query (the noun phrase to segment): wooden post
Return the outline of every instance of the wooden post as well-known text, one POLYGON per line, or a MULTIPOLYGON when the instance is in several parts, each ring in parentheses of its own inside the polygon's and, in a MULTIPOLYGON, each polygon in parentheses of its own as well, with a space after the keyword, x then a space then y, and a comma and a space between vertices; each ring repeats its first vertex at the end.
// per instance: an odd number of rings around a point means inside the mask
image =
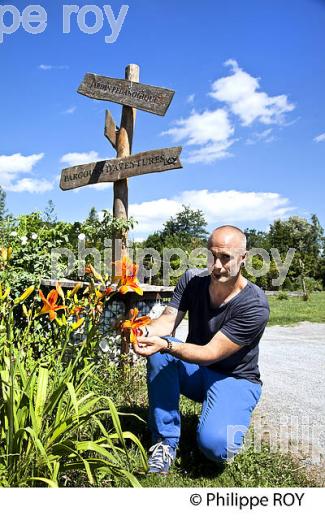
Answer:
MULTIPOLYGON (((128 106, 123 106, 121 120, 120 128, 117 134, 116 146, 117 154, 117 158, 123 158, 131 155, 132 151, 133 134, 136 116, 136 109, 128 106)), ((128 179, 125 179, 114 182, 113 216, 117 218, 128 218, 128 179)), ((127 232, 122 231, 115 234, 113 242, 113 261, 119 260, 125 255, 127 255, 127 232)), ((125 68, 125 79, 135 82, 139 82, 139 65, 131 64, 125 68)), ((129 350, 129 342, 123 338, 121 348, 121 354, 128 354, 129 350)), ((128 316, 131 306, 131 298, 127 294, 125 300, 125 315, 128 316)))
MULTIPOLYGON (((86 74, 77 92, 90 98, 117 103, 123 106, 120 128, 116 125, 110 112, 106 109, 104 134, 117 153, 116 159, 103 160, 83 165, 78 165, 62 170, 60 184, 61 190, 69 190, 83 186, 105 182, 114 182, 113 218, 128 219, 128 177, 183 168, 179 157, 183 148, 178 147, 148 151, 132 155, 132 145, 134 128, 137 109, 161 116, 165 115, 176 91, 160 87, 139 83, 140 69, 138 65, 130 64, 125 68, 125 79, 118 79, 91 73, 86 74)), ((113 256, 112 276, 116 275, 116 261, 127 255, 127 230, 116 230, 113 237, 113 256)), ((127 293, 125 299, 126 315, 132 306, 135 302, 132 293, 127 293)), ((123 341, 121 352, 126 354, 129 350, 129 344, 123 341)), ((152 278, 150 271, 150 283, 152 278)))
MULTIPOLYGON (((123 106, 121 120, 121 124, 117 136, 116 148, 117 150, 117 158, 123 158, 132 154, 132 148, 133 134, 136 115, 136 109, 128 106, 123 106)), ((113 217, 128 219, 128 179, 124 179, 114 182, 113 217)), ((115 234, 114 239, 113 256, 114 261, 118 260, 123 256, 127 254, 127 233, 123 232, 115 234)), ((139 82, 139 65, 131 64, 125 68, 125 79, 134 82, 139 82)))

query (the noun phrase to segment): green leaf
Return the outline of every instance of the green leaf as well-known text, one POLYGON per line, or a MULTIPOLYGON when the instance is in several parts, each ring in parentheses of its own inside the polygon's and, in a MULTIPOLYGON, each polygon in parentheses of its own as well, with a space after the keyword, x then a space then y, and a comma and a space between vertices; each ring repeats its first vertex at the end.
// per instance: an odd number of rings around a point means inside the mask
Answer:
POLYGON ((36 433, 38 434, 41 428, 43 415, 43 411, 46 400, 47 393, 48 379, 48 369, 40 366, 39 371, 37 385, 37 391, 35 403, 35 413, 37 428, 36 433))
POLYGON ((32 478, 28 478, 27 481, 40 481, 45 483, 51 488, 55 488, 59 487, 58 484, 59 483, 55 480, 51 480, 46 478, 38 477, 30 477, 32 478))
POLYGON ((77 397, 75 391, 73 384, 71 382, 67 382, 66 385, 68 389, 70 395, 71 401, 75 410, 77 417, 78 422, 79 420, 79 413, 77 397))

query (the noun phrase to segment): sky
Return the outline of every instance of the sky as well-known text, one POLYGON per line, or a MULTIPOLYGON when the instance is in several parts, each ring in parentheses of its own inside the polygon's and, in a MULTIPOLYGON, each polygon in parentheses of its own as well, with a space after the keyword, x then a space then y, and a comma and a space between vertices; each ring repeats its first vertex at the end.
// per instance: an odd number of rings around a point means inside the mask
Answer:
MULTIPOLYGON (((24 23, 11 34, 0 34, 1 81, 0 86, 0 184, 6 190, 8 210, 15 215, 44 209, 49 199, 53 200, 58 218, 67 221, 84 220, 93 206, 98 210, 112 209, 113 199, 112 183, 106 183, 64 192, 59 189, 60 172, 64 167, 115 157, 115 152, 103 134, 105 110, 109 108, 118 126, 121 115, 121 105, 80 96, 76 91, 86 71, 123 79, 125 66, 131 62, 140 65, 140 82, 176 90, 173 101, 164 117, 138 110, 133 145, 133 153, 179 145, 183 146, 182 159, 184 169, 140 176, 129 180, 129 214, 138 221, 132 238, 141 238, 158 229, 185 204, 204 212, 210 229, 225 223, 264 230, 276 219, 297 215, 307 218, 315 212, 325 228, 325 207, 323 194, 325 147, 325 29, 325 0, 207 0, 201 2, 186 0, 127 0, 128 10, 120 1, 91 1, 97 10, 83 17, 89 2, 79 0, 77 10, 84 8, 79 15, 73 14, 63 34, 63 9, 71 6, 66 2, 44 1, 40 3, 47 17, 43 32, 32 34, 26 31, 27 1, 14 1, 24 23), (110 12, 117 21, 113 32, 107 16, 110 12), (94 28, 91 35, 82 31, 86 26, 94 28)), ((12 25, 15 17, 0 10, 0 29, 12 25)))

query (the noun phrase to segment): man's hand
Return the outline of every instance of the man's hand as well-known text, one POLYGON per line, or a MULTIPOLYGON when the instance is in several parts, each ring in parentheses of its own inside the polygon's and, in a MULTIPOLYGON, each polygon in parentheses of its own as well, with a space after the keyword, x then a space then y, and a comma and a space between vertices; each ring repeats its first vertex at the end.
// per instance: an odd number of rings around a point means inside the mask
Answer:
POLYGON ((141 335, 138 339, 138 344, 134 344, 132 345, 135 352, 139 355, 144 357, 148 357, 166 347, 167 345, 166 341, 158 336, 151 336, 146 338, 141 335))

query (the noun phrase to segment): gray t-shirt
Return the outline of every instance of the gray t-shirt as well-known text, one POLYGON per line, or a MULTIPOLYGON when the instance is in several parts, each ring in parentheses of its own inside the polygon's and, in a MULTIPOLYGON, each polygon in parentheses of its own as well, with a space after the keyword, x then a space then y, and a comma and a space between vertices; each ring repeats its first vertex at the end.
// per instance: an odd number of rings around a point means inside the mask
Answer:
POLYGON ((233 298, 228 302, 216 308, 211 306, 209 292, 210 276, 206 270, 189 269, 180 279, 176 287, 171 301, 169 305, 181 311, 188 312, 189 322, 189 331, 186 342, 201 345, 207 344, 216 333, 220 331, 233 342, 242 347, 239 351, 223 360, 209 365, 210 368, 224 374, 239 378, 244 378, 256 383, 261 383, 258 365, 259 343, 265 329, 269 316, 269 307, 267 299, 262 289, 249 281, 245 287, 233 298))

